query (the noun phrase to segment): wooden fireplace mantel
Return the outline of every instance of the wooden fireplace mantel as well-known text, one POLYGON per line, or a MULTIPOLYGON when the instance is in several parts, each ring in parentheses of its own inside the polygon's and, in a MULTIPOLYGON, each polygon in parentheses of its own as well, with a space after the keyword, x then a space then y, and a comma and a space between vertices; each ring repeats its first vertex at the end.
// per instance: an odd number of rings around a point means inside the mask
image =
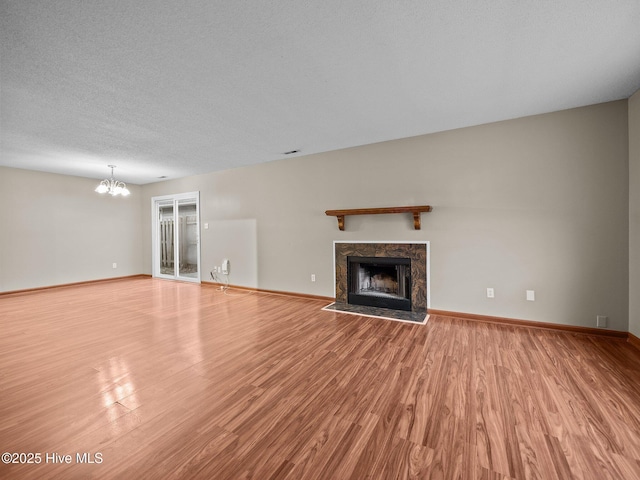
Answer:
POLYGON ((359 209, 331 210, 324 211, 327 216, 336 216, 337 218, 339 230, 344 231, 344 217, 350 215, 362 215, 385 214, 412 213, 414 221, 414 230, 421 230, 421 219, 420 214, 423 212, 430 212, 433 208, 430 206, 404 206, 400 207, 367 208, 359 209))

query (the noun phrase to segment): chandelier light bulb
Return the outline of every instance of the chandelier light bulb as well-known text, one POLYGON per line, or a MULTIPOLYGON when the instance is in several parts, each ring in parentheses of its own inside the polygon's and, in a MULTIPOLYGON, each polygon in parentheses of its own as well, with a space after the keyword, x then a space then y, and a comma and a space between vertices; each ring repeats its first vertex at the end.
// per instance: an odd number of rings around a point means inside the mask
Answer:
POLYGON ((95 191, 102 194, 102 193, 106 193, 108 191, 108 187, 103 181, 96 187, 95 191))

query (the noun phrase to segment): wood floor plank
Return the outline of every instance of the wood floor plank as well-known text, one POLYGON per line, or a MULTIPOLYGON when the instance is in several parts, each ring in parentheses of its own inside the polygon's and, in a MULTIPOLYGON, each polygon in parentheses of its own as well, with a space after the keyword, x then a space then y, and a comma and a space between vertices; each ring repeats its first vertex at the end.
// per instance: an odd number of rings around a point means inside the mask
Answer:
POLYGON ((435 315, 423 326, 320 310, 323 301, 231 289, 224 292, 211 287, 143 277, 0 297, 0 451, 5 452, 73 455, 73 463, 0 464, 0 479, 82 478, 359 479, 640 479, 640 356, 635 348, 618 339, 486 323, 435 315), (78 463, 76 455, 101 453, 102 463, 78 463))

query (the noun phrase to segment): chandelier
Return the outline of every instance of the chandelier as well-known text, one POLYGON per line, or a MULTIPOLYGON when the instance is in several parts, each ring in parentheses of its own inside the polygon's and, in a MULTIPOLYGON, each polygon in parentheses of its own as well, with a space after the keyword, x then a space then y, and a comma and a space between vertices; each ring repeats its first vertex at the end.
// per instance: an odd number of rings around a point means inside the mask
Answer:
POLYGON ((98 186, 96 187, 95 191, 101 194, 108 193, 113 196, 121 195, 123 196, 127 196, 131 193, 127 188, 125 183, 120 181, 115 181, 113 174, 113 169, 117 167, 113 165, 108 165, 109 168, 111 168, 111 178, 109 179, 102 180, 98 186))

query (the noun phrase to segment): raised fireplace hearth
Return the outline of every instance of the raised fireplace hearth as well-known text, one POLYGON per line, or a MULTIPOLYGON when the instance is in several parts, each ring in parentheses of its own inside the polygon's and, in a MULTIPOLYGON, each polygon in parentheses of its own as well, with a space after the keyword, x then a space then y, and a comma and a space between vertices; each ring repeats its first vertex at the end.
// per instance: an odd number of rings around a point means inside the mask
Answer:
POLYGON ((419 313, 426 314, 428 305, 428 274, 428 242, 401 243, 353 242, 336 242, 334 244, 336 282, 335 287, 336 306, 345 305, 360 310, 365 309, 419 313))

